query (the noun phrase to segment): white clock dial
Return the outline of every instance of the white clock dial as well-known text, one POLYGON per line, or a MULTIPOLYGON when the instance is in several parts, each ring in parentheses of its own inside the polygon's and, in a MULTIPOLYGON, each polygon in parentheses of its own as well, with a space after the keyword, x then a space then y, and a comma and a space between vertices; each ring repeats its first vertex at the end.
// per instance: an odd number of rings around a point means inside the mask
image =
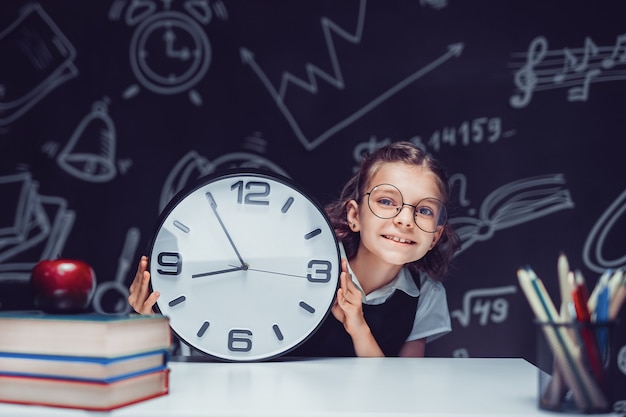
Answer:
POLYGON ((319 205, 284 177, 258 172, 235 172, 210 178, 175 197, 164 211, 152 244, 150 270, 153 289, 162 292, 157 307, 169 319, 172 329, 182 340, 200 351, 224 360, 247 361, 267 359, 279 356, 299 345, 314 332, 326 317, 335 297, 340 271, 340 259, 337 240, 328 219, 319 205))

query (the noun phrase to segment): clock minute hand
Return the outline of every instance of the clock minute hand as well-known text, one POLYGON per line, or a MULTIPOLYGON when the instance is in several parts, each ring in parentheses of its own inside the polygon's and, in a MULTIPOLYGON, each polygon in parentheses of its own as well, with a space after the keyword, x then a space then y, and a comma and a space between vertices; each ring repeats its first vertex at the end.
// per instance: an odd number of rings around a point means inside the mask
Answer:
POLYGON ((211 193, 207 191, 206 196, 214 213, 224 232, 229 241, 239 260, 241 264, 242 268, 246 266, 245 262, 243 260, 232 239, 219 214, 217 210, 217 204, 211 193))

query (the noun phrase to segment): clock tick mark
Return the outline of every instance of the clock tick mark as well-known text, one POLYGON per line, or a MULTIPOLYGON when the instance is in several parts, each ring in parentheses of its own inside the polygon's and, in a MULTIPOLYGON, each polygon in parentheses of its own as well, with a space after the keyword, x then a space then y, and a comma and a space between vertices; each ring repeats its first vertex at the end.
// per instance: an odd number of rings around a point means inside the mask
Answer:
POLYGON ((281 210, 282 213, 286 213, 294 202, 294 198, 293 197, 289 197, 281 209, 281 210))
POLYGON ((210 326, 210 323, 207 321, 205 321, 201 326, 198 331, 197 334, 198 337, 202 337, 210 326))
POLYGON ((182 295, 178 297, 170 301, 169 301, 168 305, 171 307, 173 307, 185 301, 186 300, 186 296, 182 295))
POLYGON ((176 220, 173 223, 174 226, 185 233, 189 233, 191 229, 182 223, 176 220))
POLYGON ((217 204, 215 200, 210 192, 207 192, 205 195, 207 199, 208 200, 210 205, 214 208, 218 207, 217 206, 217 204))
POLYGON ((300 301, 299 304, 300 307, 306 311, 313 314, 314 312, 315 314, 315 308, 312 306, 303 301, 300 301))
POLYGON ((308 240, 322 233, 321 229, 318 228, 306 234, 305 234, 304 238, 307 240, 308 240))
POLYGON ((284 337, 278 325, 276 324, 275 323, 272 327, 275 334, 278 340, 281 341, 285 338, 284 337))

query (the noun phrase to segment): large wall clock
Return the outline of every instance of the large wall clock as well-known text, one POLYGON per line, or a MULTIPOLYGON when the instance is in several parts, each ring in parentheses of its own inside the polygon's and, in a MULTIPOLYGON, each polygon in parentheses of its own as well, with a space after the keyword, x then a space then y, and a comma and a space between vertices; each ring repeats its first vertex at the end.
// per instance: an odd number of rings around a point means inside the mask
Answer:
POLYGON ((278 357, 300 345, 315 332, 328 315, 339 283, 340 257, 337 238, 323 208, 291 180, 280 175, 258 170, 237 170, 206 177, 178 193, 161 213, 151 245, 149 266, 152 288, 162 293, 156 307, 161 313, 169 317, 172 329, 183 342, 210 356, 227 361, 260 361, 278 357))

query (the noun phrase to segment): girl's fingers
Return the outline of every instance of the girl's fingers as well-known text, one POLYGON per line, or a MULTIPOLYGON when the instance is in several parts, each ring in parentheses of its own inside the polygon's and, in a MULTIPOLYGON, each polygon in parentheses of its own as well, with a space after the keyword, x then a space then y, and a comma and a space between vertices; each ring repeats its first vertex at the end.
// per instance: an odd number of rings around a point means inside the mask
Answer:
POLYGON ((132 293, 138 286, 141 287, 143 280, 144 271, 146 270, 147 264, 147 258, 146 256, 142 256, 139 261, 136 274, 130 287, 130 292, 132 293))
POLYGON ((159 297, 160 293, 157 291, 155 291, 147 298, 143 305, 142 309, 141 314, 152 314, 153 312, 153 308, 157 301, 159 297))
POLYGON ((128 301, 135 311, 141 314, 148 314, 152 313, 152 308, 159 296, 158 292, 150 294, 150 289, 149 285, 150 281, 150 274, 147 270, 147 257, 143 255, 140 259, 135 277, 129 288, 129 292, 128 301))

